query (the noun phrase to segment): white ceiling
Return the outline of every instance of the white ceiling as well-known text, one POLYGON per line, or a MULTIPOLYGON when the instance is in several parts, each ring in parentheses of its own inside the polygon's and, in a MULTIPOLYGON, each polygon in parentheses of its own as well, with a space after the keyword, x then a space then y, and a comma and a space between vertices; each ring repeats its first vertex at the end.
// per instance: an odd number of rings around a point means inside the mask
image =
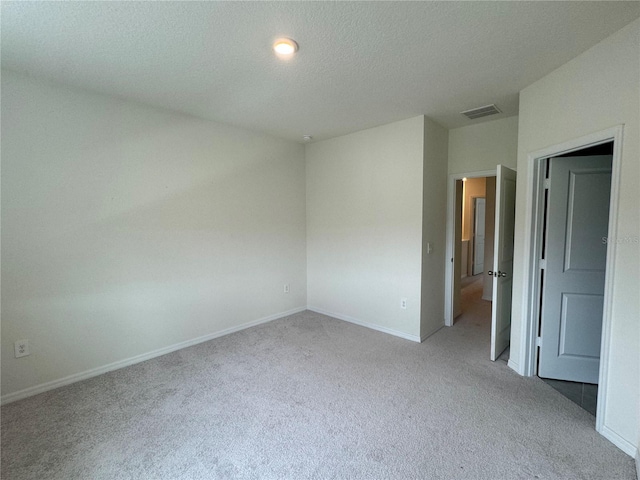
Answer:
POLYGON ((458 112, 491 103, 497 104, 507 116, 517 114, 519 91, 640 16, 640 2, 212 2, 2 2, 2 67, 54 80, 298 141, 305 134, 313 134, 315 141, 423 114, 450 128, 472 124, 458 112), (286 35, 297 40, 301 48, 293 60, 282 61, 270 50, 274 38, 286 35))

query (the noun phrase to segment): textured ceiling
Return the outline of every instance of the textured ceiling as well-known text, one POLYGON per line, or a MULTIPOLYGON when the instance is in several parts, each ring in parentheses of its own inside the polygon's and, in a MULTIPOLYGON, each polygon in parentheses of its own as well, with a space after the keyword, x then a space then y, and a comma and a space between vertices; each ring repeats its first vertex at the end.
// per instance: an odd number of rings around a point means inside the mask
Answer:
POLYGON ((494 102, 509 116, 517 113, 519 91, 640 16, 640 2, 194 2, 6 2, 2 2, 2 67, 10 69, 298 141, 307 133, 319 140, 418 115, 425 114, 449 128, 472 124, 458 112, 494 102), (301 49, 292 60, 282 61, 270 50, 274 38, 286 35, 297 40, 301 49))

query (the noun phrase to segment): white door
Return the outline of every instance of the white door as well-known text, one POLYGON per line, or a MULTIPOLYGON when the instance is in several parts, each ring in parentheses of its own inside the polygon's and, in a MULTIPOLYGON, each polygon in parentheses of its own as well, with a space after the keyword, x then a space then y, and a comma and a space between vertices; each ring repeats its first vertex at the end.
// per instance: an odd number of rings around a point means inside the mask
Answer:
POLYGON ((473 263, 473 276, 483 272, 484 266, 484 254, 485 232, 485 198, 474 198, 474 237, 473 250, 474 254, 473 263))
POLYGON ((488 272, 493 278, 492 318, 491 333, 491 360, 495 361, 508 346, 510 339, 513 260, 513 252, 515 209, 516 179, 516 171, 498 164, 496 180, 495 232, 494 243, 494 263, 492 271, 488 272))
POLYGON ((541 341, 538 374, 542 377, 588 383, 598 383, 603 307, 606 254, 610 196, 612 155, 599 156, 554 158, 549 159, 549 185, 544 258, 545 263, 542 292, 541 319, 541 341))

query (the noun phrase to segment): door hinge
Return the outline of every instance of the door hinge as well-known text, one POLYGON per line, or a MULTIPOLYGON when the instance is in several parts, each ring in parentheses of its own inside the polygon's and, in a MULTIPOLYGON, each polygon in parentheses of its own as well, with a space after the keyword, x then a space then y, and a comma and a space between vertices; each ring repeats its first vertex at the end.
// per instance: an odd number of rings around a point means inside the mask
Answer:
POLYGON ((545 179, 544 180, 544 184, 543 182, 544 189, 549 189, 550 187, 550 180, 551 179, 547 178, 545 179))
POLYGON ((542 269, 546 269, 547 264, 546 259, 540 259, 539 262, 539 268, 542 269))
POLYGON ((542 337, 536 337, 536 347, 541 347, 542 345, 542 337))

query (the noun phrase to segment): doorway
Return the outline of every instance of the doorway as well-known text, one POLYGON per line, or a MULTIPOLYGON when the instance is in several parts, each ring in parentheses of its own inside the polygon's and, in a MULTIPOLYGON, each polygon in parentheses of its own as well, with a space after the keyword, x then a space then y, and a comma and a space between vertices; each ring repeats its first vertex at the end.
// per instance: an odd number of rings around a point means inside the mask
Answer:
MULTIPOLYGON (((492 314, 491 279, 484 271, 485 247, 493 249, 493 228, 488 229, 486 223, 493 214, 486 215, 486 203, 495 204, 495 177, 472 177, 456 182, 456 221, 455 242, 459 254, 454 256, 460 272, 454 282, 454 325, 473 324, 483 336, 489 333, 492 314)), ((492 257, 492 251, 486 254, 492 257)))
POLYGON ((606 243, 609 215, 613 143, 609 142, 545 159, 543 167, 546 173, 543 226, 543 240, 540 272, 540 308, 539 319, 538 376, 564 395, 594 415, 596 411, 602 325, 606 255, 606 243))
MULTIPOLYGON (((460 262, 464 253, 462 245, 463 215, 462 201, 463 193, 463 184, 471 179, 484 178, 485 186, 484 196, 476 195, 485 199, 485 220, 494 222, 490 225, 485 223, 484 255, 482 260, 484 271, 478 274, 486 287, 483 297, 490 306, 491 346, 489 354, 490 359, 495 361, 508 348, 510 340, 511 306, 511 293, 513 281, 513 244, 515 205, 516 172, 499 164, 495 171, 477 172, 451 175, 448 191, 447 224, 447 266, 445 272, 445 325, 453 326, 456 317, 461 313, 461 303, 460 286, 465 264, 469 275, 474 274, 469 254, 466 262, 460 262), (491 235, 495 237, 490 242, 486 237, 491 235), (489 192, 494 197, 491 202, 489 192), (485 188, 490 181, 491 187, 485 188)), ((473 218, 473 210, 470 206, 467 218, 473 218)), ((467 190, 467 197, 471 196, 467 190)))
POLYGON ((492 278, 485 273, 484 264, 485 256, 491 260, 493 256, 495 188, 495 177, 466 177, 456 183, 456 212, 454 240, 456 244, 456 250, 454 254, 459 272, 454 280, 454 323, 468 308, 470 304, 468 296, 473 292, 473 296, 480 296, 477 300, 492 301, 492 278))
MULTIPOLYGON (((446 249, 445 282, 445 326, 453 326, 454 320, 460 313, 460 281, 468 272, 468 254, 462 260, 463 252, 462 242, 457 240, 462 238, 463 193, 464 185, 469 179, 495 177, 497 170, 489 170, 448 175, 449 179, 447 191, 446 249), (467 265, 467 271, 465 272, 465 265, 467 265)), ((484 261, 487 262, 486 254, 484 261)))
MULTIPOLYGON (((543 256, 548 238, 545 230, 547 186, 547 170, 550 158, 590 157, 589 153, 612 153, 610 173, 591 171, 597 175, 586 175, 583 179, 608 176, 609 182, 608 202, 601 198, 597 200, 597 209, 603 209, 609 217, 606 221, 600 218, 600 230, 605 223, 598 248, 605 253, 600 262, 601 286, 598 294, 578 292, 574 297, 569 289, 561 293, 560 310, 562 315, 560 333, 564 338, 549 341, 556 354, 587 358, 597 356, 584 348, 588 344, 575 343, 571 337, 576 331, 576 323, 567 318, 571 310, 596 310, 599 321, 599 332, 594 341, 594 328, 588 327, 587 331, 591 346, 595 343, 599 348, 596 381, 576 382, 591 385, 597 383, 596 430, 609 438, 604 430, 604 415, 607 399, 612 309, 611 295, 613 276, 611 262, 615 255, 615 242, 606 241, 617 231, 617 204, 620 170, 622 127, 619 126, 529 154, 528 187, 526 214, 524 225, 525 251, 523 326, 520 333, 520 353, 512 367, 524 375, 547 375, 540 369, 541 363, 540 351, 546 339, 541 336, 544 330, 542 321, 543 299, 545 276, 546 260, 543 256), (595 308, 597 302, 601 307, 595 308), (593 147, 598 149, 586 150, 593 147)), ((572 264, 571 255, 575 254, 576 262, 590 257, 592 252, 578 251, 586 245, 582 241, 575 253, 570 242, 564 249, 562 270, 593 270, 586 265, 572 264)), ((583 236, 589 228, 590 206, 588 215, 581 218, 578 225, 579 211, 570 222, 564 221, 572 230, 571 235, 583 236), (585 225, 581 234, 576 226, 581 227, 585 225)), ((580 197, 578 175, 574 175, 570 180, 576 198, 580 197)), ((588 199, 596 190, 602 195, 602 187, 585 189, 589 192, 588 199)), ((590 249, 595 246, 591 243, 585 247, 590 249)), ((546 328, 547 334, 555 328, 546 328)), ((558 297, 554 302, 558 306, 558 297)))

